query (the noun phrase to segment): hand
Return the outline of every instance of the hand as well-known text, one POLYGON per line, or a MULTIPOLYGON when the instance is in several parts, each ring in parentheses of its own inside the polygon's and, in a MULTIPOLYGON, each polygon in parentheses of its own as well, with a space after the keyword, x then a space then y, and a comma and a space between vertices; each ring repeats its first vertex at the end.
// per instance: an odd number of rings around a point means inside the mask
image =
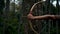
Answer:
POLYGON ((34 19, 34 16, 32 14, 28 14, 27 18, 28 16, 28 19, 34 19))

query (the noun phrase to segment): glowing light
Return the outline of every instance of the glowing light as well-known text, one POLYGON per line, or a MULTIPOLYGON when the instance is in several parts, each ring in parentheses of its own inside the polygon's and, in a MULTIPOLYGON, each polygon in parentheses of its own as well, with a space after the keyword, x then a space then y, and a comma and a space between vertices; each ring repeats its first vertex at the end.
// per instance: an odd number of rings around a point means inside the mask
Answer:
POLYGON ((20 2, 18 0, 11 0, 11 4, 13 1, 16 5, 17 4, 20 2))
POLYGON ((45 1, 47 0, 42 0, 45 1))
POLYGON ((54 5, 56 8, 57 1, 53 1, 52 5, 53 3, 53 7, 54 5))
MULTIPOLYGON (((57 1, 53 1, 52 5, 53 3, 53 7, 54 5, 56 8, 57 1)), ((60 2, 59 0, 59 4, 60 6, 60 2)))

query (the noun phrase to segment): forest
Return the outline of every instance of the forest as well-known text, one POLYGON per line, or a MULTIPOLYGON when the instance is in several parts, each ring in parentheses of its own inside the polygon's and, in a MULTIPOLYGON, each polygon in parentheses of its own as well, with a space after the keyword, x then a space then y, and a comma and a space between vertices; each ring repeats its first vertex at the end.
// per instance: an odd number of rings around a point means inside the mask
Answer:
POLYGON ((30 12, 32 12, 33 15, 35 16, 39 16, 48 15, 46 14, 51 15, 60 15, 60 0, 0 0, 0 34, 60 34, 60 16, 59 18, 54 20, 55 19, 47 19, 37 20, 39 19, 35 20, 30 20, 30 22, 27 16, 30 12), (32 9, 32 11, 30 11, 32 7, 33 6, 35 7, 32 9), (35 5, 36 3, 36 6, 33 5, 35 5), (42 2, 41 3, 41 1, 42 1, 42 2))

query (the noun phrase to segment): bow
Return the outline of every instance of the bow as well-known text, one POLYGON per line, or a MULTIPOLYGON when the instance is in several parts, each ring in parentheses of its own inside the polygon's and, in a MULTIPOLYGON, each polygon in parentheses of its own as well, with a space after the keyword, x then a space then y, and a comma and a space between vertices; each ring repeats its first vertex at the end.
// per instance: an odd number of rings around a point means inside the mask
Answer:
MULTIPOLYGON (((33 10, 36 5, 45 1, 40 1, 36 3, 34 3, 34 4, 31 8, 29 14, 33 15, 32 14, 33 10)), ((34 30, 33 26, 32 25, 31 20, 29 20, 29 23, 30 27, 34 33, 38 34, 38 32, 34 30)))

